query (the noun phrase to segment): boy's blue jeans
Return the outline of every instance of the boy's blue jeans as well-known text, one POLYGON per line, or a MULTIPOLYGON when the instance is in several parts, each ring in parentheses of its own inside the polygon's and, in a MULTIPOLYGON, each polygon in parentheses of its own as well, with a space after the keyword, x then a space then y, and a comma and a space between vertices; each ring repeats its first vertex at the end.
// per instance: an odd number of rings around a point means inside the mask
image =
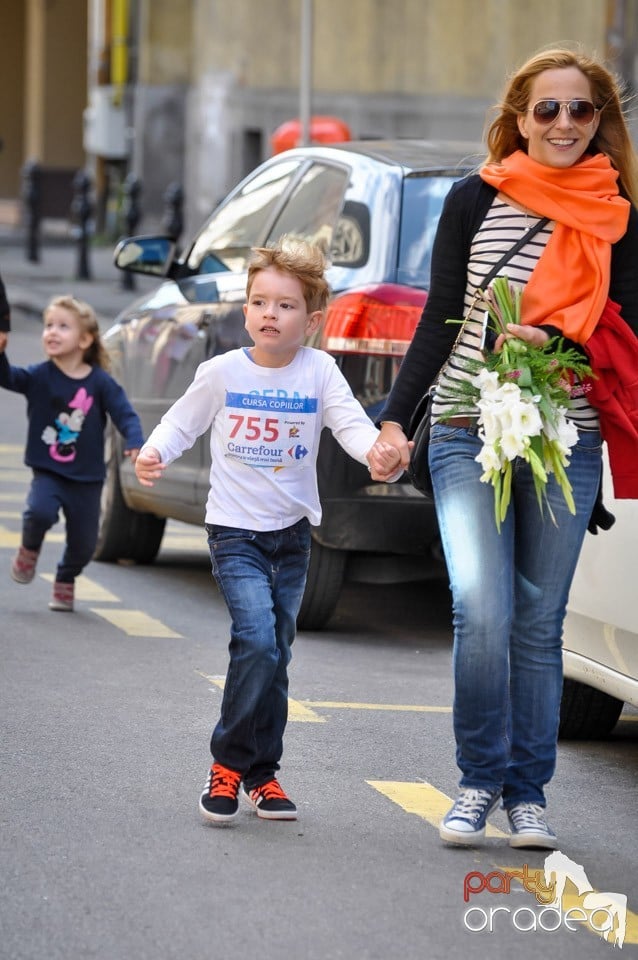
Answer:
POLYGON ((305 517, 292 526, 278 531, 261 532, 206 524, 213 573, 231 615, 230 661, 226 678, 220 717, 211 737, 211 751, 215 761, 242 773, 245 786, 250 789, 271 779, 279 768, 288 711, 288 666, 309 563, 311 542, 309 521, 305 517))
POLYGON ((522 460, 515 461, 511 504, 499 534, 495 524, 493 487, 478 480, 483 469, 474 461, 482 442, 471 430, 438 423, 433 425, 429 455, 437 514, 453 597, 454 652, 453 663, 455 687, 453 716, 461 787, 502 789, 506 809, 522 801, 545 805, 544 787, 554 773, 562 682, 562 630, 570 586, 598 488, 601 466, 601 438, 598 432, 581 432, 571 454, 568 472, 577 512, 571 516, 553 474, 546 490, 556 521, 555 526, 546 510, 541 518, 529 466, 522 460))

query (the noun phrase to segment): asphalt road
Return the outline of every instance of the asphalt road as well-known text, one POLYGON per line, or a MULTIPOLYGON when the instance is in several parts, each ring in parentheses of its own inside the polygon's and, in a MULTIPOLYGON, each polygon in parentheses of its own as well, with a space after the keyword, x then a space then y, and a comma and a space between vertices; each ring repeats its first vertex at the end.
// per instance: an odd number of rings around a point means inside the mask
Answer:
MULTIPOLYGON (((47 607, 52 573, 61 549, 62 524, 48 536, 34 584, 18 587, 8 577, 29 476, 20 459, 25 427, 23 398, 3 392, 0 436, 0 606, 2 617, 0 689, 1 757, 0 862, 3 880, 0 910, 0 960, 181 960, 203 956, 258 956, 267 960, 406 960, 549 955, 577 960, 610 956, 616 948, 565 911, 582 902, 569 884, 559 914, 544 914, 534 887, 511 876, 514 870, 540 881, 545 854, 508 848, 502 810, 493 817, 494 832, 480 850, 454 850, 441 845, 435 825, 457 784, 451 723, 450 610, 445 584, 349 588, 328 631, 298 635, 291 672, 291 712, 280 779, 300 808, 297 823, 260 822, 247 808, 231 827, 215 828, 200 821, 196 804, 209 766, 208 739, 217 714, 226 662, 228 616, 211 579, 203 535, 198 529, 170 523, 159 559, 151 568, 91 563, 79 587, 75 614, 51 613, 47 607)), ((549 790, 549 811, 564 857, 582 868, 594 889, 628 895, 623 957, 638 953, 638 838, 635 826, 638 761, 638 713, 627 711, 610 742, 561 744, 557 774, 549 790)), ((39 325, 33 319, 16 323, 8 352, 16 364, 39 359, 39 325)), ((604 928, 608 914, 600 913, 592 923, 604 928)))

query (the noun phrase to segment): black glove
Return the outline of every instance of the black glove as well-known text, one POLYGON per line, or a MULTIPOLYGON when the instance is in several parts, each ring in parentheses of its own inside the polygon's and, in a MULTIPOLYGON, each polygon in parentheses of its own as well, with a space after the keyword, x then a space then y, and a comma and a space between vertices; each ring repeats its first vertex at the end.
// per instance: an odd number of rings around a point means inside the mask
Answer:
POLYGON ((598 528, 605 531, 610 529, 614 524, 616 519, 614 515, 606 509, 603 502, 602 471, 596 500, 594 504, 588 525, 588 531, 594 535, 598 535, 598 528))

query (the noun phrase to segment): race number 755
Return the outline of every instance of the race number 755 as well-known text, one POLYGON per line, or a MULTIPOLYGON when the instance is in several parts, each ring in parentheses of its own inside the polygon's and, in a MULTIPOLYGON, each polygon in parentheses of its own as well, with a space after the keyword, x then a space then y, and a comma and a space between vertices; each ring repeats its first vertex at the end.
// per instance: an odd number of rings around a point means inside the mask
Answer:
POLYGON ((274 442, 279 438, 278 418, 266 418, 263 422, 260 416, 247 416, 236 414, 229 414, 229 420, 234 422, 230 434, 230 438, 233 439, 237 437, 243 429, 243 433, 241 434, 246 441, 253 441, 274 442))

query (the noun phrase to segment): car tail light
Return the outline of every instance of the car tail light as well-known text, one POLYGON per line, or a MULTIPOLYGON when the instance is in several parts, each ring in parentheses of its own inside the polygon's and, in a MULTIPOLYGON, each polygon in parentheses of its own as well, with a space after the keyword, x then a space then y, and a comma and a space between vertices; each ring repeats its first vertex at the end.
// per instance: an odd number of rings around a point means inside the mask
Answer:
POLYGON ((389 283, 364 287, 335 297, 329 304, 323 331, 322 348, 332 353, 349 353, 394 356, 403 356, 406 352, 421 314, 427 295, 425 291, 389 283))

